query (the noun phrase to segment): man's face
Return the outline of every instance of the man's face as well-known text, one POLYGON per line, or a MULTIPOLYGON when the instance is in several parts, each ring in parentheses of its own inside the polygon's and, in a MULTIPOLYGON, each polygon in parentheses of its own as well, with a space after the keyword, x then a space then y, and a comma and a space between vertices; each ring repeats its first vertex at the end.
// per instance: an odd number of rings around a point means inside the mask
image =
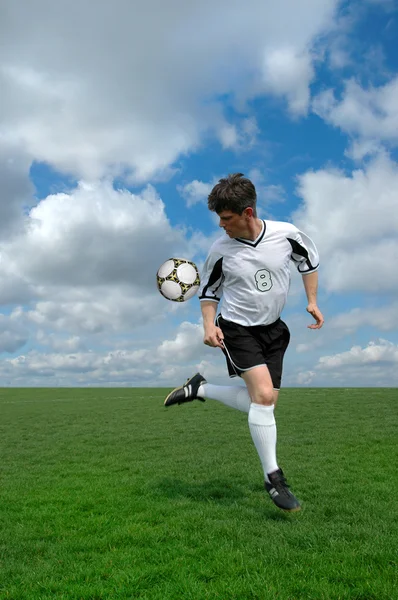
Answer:
POLYGON ((237 214, 229 210, 224 210, 218 214, 219 218, 219 226, 224 229, 227 234, 230 238, 235 238, 243 236, 247 233, 248 212, 253 210, 248 208, 243 211, 242 215, 237 214))

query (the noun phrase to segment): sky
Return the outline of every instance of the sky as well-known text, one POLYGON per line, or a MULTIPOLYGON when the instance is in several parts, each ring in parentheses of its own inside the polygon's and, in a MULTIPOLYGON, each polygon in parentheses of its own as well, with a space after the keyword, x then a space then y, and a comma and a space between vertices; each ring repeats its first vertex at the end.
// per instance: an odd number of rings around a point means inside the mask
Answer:
POLYGON ((398 4, 396 0, 280 0, 212 1, 160 0, 18 0, 3 0, 0 13, 0 386, 94 386, 175 387, 199 369, 210 382, 229 384, 222 351, 204 346, 199 299, 195 298, 183 304, 166 301, 156 289, 156 269, 171 256, 193 259, 200 269, 212 242, 223 233, 214 214, 207 209, 207 196, 213 185, 228 173, 242 172, 256 184, 260 218, 292 222, 314 240, 320 252, 319 305, 326 319, 320 331, 311 330, 301 276, 292 269, 292 285, 282 317, 291 329, 291 343, 285 358, 284 385, 290 387, 396 387, 398 383, 398 40, 398 4))

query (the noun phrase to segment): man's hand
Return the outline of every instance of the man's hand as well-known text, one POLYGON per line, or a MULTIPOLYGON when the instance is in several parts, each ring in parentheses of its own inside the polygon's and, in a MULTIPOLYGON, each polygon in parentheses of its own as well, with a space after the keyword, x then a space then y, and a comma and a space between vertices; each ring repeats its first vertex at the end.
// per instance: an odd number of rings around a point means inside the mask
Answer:
POLYGON ((212 325, 214 326, 206 328, 204 336, 204 344, 212 347, 216 347, 223 348, 223 340, 224 338, 222 330, 218 326, 212 325))
POLYGON ((316 304, 308 304, 307 309, 306 309, 308 313, 312 315, 316 322, 315 324, 308 325, 308 328, 313 329, 320 329, 322 326, 324 322, 324 318, 321 312, 317 306, 316 304))

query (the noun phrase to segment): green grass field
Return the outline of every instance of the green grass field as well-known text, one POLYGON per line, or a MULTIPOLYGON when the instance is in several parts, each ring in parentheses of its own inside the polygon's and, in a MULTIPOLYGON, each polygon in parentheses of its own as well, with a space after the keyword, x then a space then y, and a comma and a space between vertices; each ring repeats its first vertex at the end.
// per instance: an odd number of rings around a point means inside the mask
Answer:
POLYGON ((277 410, 279 462, 285 470, 293 490, 303 503, 303 511, 288 515, 276 509, 263 490, 261 467, 250 438, 246 416, 212 401, 165 409, 162 404, 166 390, 152 389, 0 389, 0 598, 13 600, 76 599, 98 600, 129 599, 166 600, 237 599, 392 600, 398 597, 398 391, 394 389, 283 389, 277 410))

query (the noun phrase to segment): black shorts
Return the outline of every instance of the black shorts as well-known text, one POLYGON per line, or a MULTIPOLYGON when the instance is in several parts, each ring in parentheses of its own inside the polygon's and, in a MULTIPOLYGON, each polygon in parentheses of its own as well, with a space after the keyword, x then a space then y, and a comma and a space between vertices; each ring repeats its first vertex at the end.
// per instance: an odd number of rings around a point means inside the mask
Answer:
POLYGON ((220 314, 216 320, 216 325, 221 328, 224 335, 224 346, 223 351, 226 357, 227 364, 230 377, 241 376, 243 372, 247 371, 257 366, 266 365, 270 373, 274 389, 280 389, 284 355, 290 340, 290 333, 286 324, 280 319, 270 325, 250 326, 244 326, 224 319, 220 314))

